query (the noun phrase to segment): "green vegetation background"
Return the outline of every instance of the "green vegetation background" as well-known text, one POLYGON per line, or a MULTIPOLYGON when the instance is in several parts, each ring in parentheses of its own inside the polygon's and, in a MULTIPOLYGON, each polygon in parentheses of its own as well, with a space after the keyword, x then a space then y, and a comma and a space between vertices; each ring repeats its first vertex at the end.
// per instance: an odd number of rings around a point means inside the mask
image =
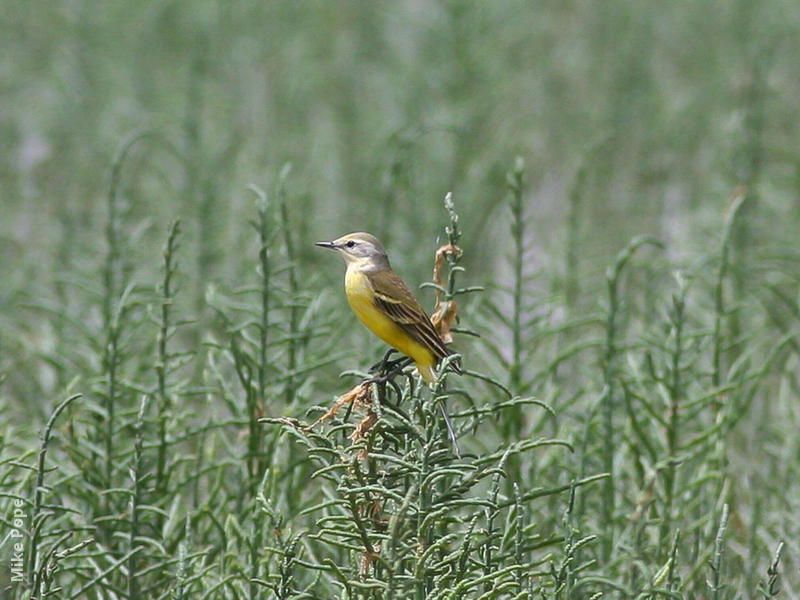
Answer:
MULTIPOLYGON (((0 509, 0 593, 10 597, 402 598, 770 597, 800 589, 800 377, 800 120, 800 6, 789 1, 603 2, 93 2, 6 1, 0 14, 0 509), (464 253, 445 296, 458 299, 460 322, 455 344, 472 376, 451 376, 440 391, 454 414, 464 455, 457 458, 439 423, 435 397, 413 385, 386 389, 380 421, 362 440, 347 438, 365 414, 359 406, 306 433, 294 423, 310 423, 358 380, 344 370, 366 371, 385 350, 349 314, 341 289, 342 264, 312 243, 358 229, 376 234, 411 287, 430 279, 434 252, 455 230, 443 198, 452 191, 464 253), (24 536, 23 568, 12 562, 17 532, 24 536)), ((435 301, 429 288, 418 293, 430 310, 435 301)))

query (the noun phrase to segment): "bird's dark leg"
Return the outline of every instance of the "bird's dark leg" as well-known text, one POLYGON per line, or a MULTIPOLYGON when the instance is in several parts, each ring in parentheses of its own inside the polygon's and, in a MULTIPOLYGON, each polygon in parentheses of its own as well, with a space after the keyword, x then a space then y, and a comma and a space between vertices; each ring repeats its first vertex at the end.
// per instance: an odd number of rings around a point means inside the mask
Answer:
POLYGON ((391 379, 413 360, 407 357, 390 360, 390 356, 398 351, 391 347, 379 362, 375 363, 370 369, 370 373, 378 372, 366 382, 385 383, 391 379))
POLYGON ((378 370, 385 370, 384 366, 393 361, 389 361, 389 357, 393 354, 399 352, 393 348, 389 348, 381 360, 372 365, 369 370, 371 372, 378 370))
POLYGON ((370 371, 373 372, 377 371, 377 374, 364 381, 367 382, 385 384, 412 362, 412 358, 404 357, 397 359, 391 361, 387 360, 390 353, 387 353, 383 360, 375 365, 370 371))
POLYGON ((385 405, 389 406, 386 390, 387 385, 391 385, 395 392, 398 400, 402 397, 402 393, 394 378, 400 371, 412 361, 412 359, 405 357, 393 360, 388 360, 392 353, 397 352, 391 348, 384 356, 382 360, 377 363, 370 368, 370 373, 378 373, 363 380, 362 385, 376 384, 376 402, 380 405, 385 405))
POLYGON ((391 366, 391 370, 386 374, 386 378, 390 379, 399 373, 407 366, 414 361, 410 358, 402 358, 404 359, 399 359, 390 363, 386 366, 391 366))

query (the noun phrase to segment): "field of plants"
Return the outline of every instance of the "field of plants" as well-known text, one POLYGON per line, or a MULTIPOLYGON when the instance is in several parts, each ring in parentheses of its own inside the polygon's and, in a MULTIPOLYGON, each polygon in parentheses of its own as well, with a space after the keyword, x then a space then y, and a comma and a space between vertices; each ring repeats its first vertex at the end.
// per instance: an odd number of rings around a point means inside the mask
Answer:
POLYGON ((478 0, 292 2, 12 0, 0 17, 0 598, 459 600, 800 598, 800 49, 800 5, 786 0, 670 3, 478 0), (384 378, 386 346, 359 323, 344 299, 342 260, 313 243, 364 230, 380 237, 396 270, 451 336, 463 373, 441 366, 438 384, 427 386, 412 367, 384 378), (458 442, 451 441, 441 409, 446 405, 458 442))

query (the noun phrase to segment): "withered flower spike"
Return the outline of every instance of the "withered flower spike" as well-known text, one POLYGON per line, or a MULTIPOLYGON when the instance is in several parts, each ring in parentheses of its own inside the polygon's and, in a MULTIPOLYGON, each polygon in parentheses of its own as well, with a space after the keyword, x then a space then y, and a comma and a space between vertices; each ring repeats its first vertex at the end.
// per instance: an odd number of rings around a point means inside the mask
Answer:
POLYGON ((444 342, 448 344, 453 342, 451 331, 452 326, 456 319, 457 315, 457 304, 455 300, 451 300, 448 302, 438 303, 435 311, 431 317, 431 321, 435 328, 442 338, 444 342))
MULTIPOLYGON (((450 332, 453 324, 457 316, 457 303, 453 300, 442 302, 442 292, 438 289, 435 290, 436 302, 434 312, 431 317, 432 323, 446 344, 452 343, 453 339, 450 332)), ((439 248, 435 254, 435 260, 433 274, 433 280, 436 285, 443 288, 445 284, 442 271, 446 257, 448 256, 461 257, 462 251, 459 246, 448 244, 439 248)))
MULTIPOLYGON (((457 246, 451 244, 447 244, 436 250, 433 274, 433 282, 440 287, 444 287, 444 280, 442 276, 442 270, 446 256, 451 255, 459 258, 463 251, 457 246)), ((437 301, 437 307, 441 297, 441 292, 437 289, 435 293, 437 301)))
POLYGON ((379 544, 374 544, 372 551, 366 550, 362 553, 360 575, 365 578, 369 573, 370 568, 374 562, 376 562, 379 557, 381 548, 379 544))
MULTIPOLYGON (((349 437, 352 442, 356 442, 366 437, 366 436, 378 420, 377 414, 371 410, 366 415, 357 425, 349 437)), ((368 452, 366 447, 362 447, 359 451, 358 456, 358 460, 367 460, 368 452)))
POLYGON ((370 410, 361 421, 356 426, 354 430, 349 437, 354 442, 364 438, 378 420, 377 414, 370 410))
POLYGON ((328 411, 313 423, 303 428, 306 431, 310 431, 317 425, 335 416, 341 408, 341 407, 351 403, 355 406, 367 406, 371 405, 372 399, 372 390, 370 384, 362 382, 338 398, 328 411))

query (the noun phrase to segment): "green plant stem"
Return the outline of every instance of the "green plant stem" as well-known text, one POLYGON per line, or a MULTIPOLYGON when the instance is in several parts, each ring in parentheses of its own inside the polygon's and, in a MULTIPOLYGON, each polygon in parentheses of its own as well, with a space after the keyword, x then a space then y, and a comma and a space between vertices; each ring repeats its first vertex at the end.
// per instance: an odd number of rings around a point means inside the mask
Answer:
POLYGON ((175 291, 173 287, 173 280, 176 270, 176 257, 180 232, 180 221, 176 220, 169 226, 167 239, 163 254, 163 277, 161 285, 159 327, 157 338, 157 354, 155 367, 157 379, 157 394, 159 414, 159 442, 157 459, 155 487, 163 492, 168 488, 166 463, 169 446, 167 436, 167 429, 170 409, 172 404, 168 388, 167 378, 170 362, 170 356, 168 352, 168 341, 171 335, 171 312, 175 297, 175 291))
POLYGON ((142 497, 143 489, 142 475, 143 463, 144 425, 145 414, 147 407, 147 396, 142 396, 140 408, 135 427, 134 455, 131 469, 132 481, 132 486, 129 509, 130 513, 130 528, 128 540, 127 588, 128 598, 139 598, 139 580, 138 555, 136 551, 138 546, 139 526, 139 509, 142 497))
POLYGON ((284 244, 287 256, 287 273, 289 289, 289 315, 287 349, 287 366, 288 374, 284 387, 284 400, 287 406, 291 405, 294 401, 296 389, 294 374, 297 367, 298 342, 300 337, 299 323, 300 307, 298 303, 300 293, 297 271, 297 259, 293 239, 293 230, 291 226, 288 210, 285 183, 285 178, 288 174, 288 165, 282 170, 278 191, 280 206, 281 223, 284 239, 284 244))
POLYGON ((719 600, 723 589, 723 572, 725 549, 725 538, 727 529, 729 513, 729 507, 727 503, 723 505, 718 528, 714 544, 714 550, 710 566, 712 572, 711 577, 708 581, 712 600, 719 600))
MULTIPOLYGON (((38 526, 43 503, 45 470, 45 462, 48 446, 56 419, 70 404, 82 396, 81 394, 74 394, 63 401, 54 409, 43 431, 37 462, 33 509, 31 516, 31 526, 38 526)), ((28 575, 27 579, 29 589, 36 591, 38 583, 35 578, 38 548, 38 536, 32 531, 29 541, 29 550, 27 559, 28 567, 28 575)))
POLYGON ((742 188, 736 192, 728 209, 724 224, 720 247, 720 263, 714 290, 714 324, 712 338, 713 342, 712 369, 712 386, 719 387, 722 383, 722 370, 721 361, 723 345, 723 337, 722 326, 726 313, 724 298, 724 287, 730 265, 731 235, 736 218, 740 208, 747 197, 742 188))
POLYGON ((664 470, 665 495, 659 546, 666 550, 671 528, 674 521, 674 501, 676 489, 676 465, 678 445, 678 437, 680 429, 680 412, 684 394, 681 373, 681 359, 683 355, 683 331, 685 318, 684 313, 687 289, 687 284, 684 278, 678 274, 679 290, 673 297, 671 338, 673 343, 671 354, 670 377, 668 388, 669 405, 666 434, 667 442, 667 457, 668 463, 664 470))
MULTIPOLYGON (((524 189, 523 185, 524 167, 521 157, 517 157, 514 168, 507 176, 507 185, 511 193, 510 209, 512 214, 511 229, 512 237, 514 241, 513 265, 512 318, 511 322, 512 326, 512 358, 509 370, 509 381, 508 386, 513 394, 521 394, 522 340, 523 283, 525 251, 525 222, 523 212, 523 197, 524 189)), ((510 422, 515 423, 515 433, 518 437, 521 424, 521 414, 514 414, 510 422)))
POLYGON ((617 357, 618 353, 617 341, 618 335, 617 320, 620 310, 619 287, 620 279, 623 269, 637 250, 644 245, 653 245, 661 248, 661 243, 650 236, 641 236, 633 239, 625 249, 620 252, 613 266, 608 268, 607 275, 608 309, 606 324, 606 333, 603 376, 604 388, 602 399, 603 427, 603 467, 608 476, 604 483, 603 492, 603 516, 607 529, 603 539, 603 555, 606 560, 610 558, 614 544, 615 502, 615 487, 616 483, 614 461, 616 438, 614 424, 614 417, 616 410, 617 357))

